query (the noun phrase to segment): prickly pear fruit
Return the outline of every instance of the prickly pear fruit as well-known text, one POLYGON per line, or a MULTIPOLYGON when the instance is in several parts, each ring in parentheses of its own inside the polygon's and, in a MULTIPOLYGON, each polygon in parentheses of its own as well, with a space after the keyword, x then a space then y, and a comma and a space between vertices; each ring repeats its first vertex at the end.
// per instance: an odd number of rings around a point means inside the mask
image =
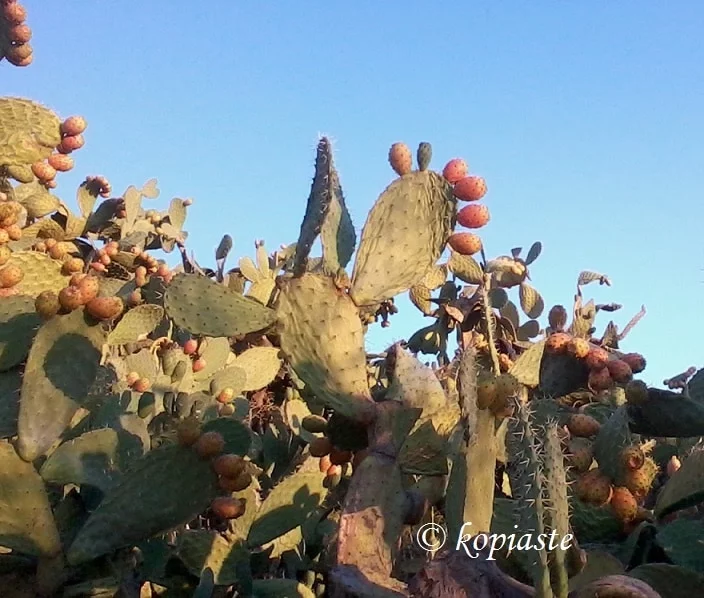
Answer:
POLYGON ((588 341, 582 338, 575 337, 571 339, 567 346, 567 352, 572 355, 578 359, 582 359, 586 357, 589 353, 590 349, 590 345, 588 341))
POLYGON ((233 454, 224 454, 217 457, 213 462, 212 466, 214 471, 220 476, 235 479, 243 472, 245 465, 245 461, 241 456, 233 454))
MULTIPOLYGON (((193 339, 188 339, 183 346, 183 352, 187 355, 191 355, 195 354, 198 348, 198 344, 197 340, 193 339)), ((145 274, 146 276, 146 271, 145 274)))
POLYGON ((121 298, 114 296, 116 297, 96 297, 86 304, 86 311, 95 318, 101 320, 110 320, 121 314, 124 308, 124 304, 121 298))
POLYGON ((599 432, 600 424, 596 419, 591 416, 584 414, 574 414, 569 417, 566 424, 568 429, 573 436, 587 438, 593 437, 599 432))
POLYGON ((624 486, 631 492, 636 499, 644 499, 650 490, 654 480, 658 472, 658 466, 652 459, 646 458, 640 468, 636 469, 630 469, 625 473, 623 481, 624 486))
POLYGON ((432 147, 430 143, 426 142, 421 142, 417 148, 416 157, 419 171, 426 171, 430 164, 432 157, 432 147))
POLYGON ((638 505, 636 499, 628 488, 624 487, 615 487, 613 491, 610 502, 611 507, 617 518, 624 522, 628 522, 632 520, 636 517, 638 510, 638 505))
POLYGON ((609 353, 604 349, 600 347, 592 347, 589 352, 585 360, 585 362, 588 368, 594 370, 600 369, 606 366, 609 360, 609 353))
POLYGON ((202 371, 206 367, 206 363, 205 359, 201 357, 193 361, 192 367, 192 371, 197 373, 198 372, 202 371))
POLYGON ((193 446, 201 436, 201 426, 197 419, 193 418, 187 418, 178 423, 177 429, 177 437, 178 443, 182 446, 193 446))
POLYGON ((57 294, 52 291, 44 291, 38 295, 35 300, 35 308, 40 317, 45 320, 50 318, 57 314, 61 308, 61 305, 57 294))
POLYGON ((57 171, 62 172, 66 172, 71 170, 74 166, 74 160, 70 156, 63 154, 58 153, 56 154, 52 154, 48 159, 48 164, 57 171))
POLYGON ((482 177, 476 176, 467 176, 456 182, 453 189, 453 193, 456 198, 461 201, 471 202, 480 200, 486 194, 487 188, 486 182, 482 177))
POLYGON ((9 288, 13 287, 22 281, 24 277, 24 274, 20 267, 11 264, 4 267, 0 272, 0 288, 9 288))
POLYGON ((563 305, 555 305, 550 310, 548 314, 548 323, 551 329, 557 332, 562 332, 567 322, 567 318, 568 316, 567 311, 563 305))
POLYGON ((97 297, 99 293, 100 287, 98 277, 90 275, 91 276, 84 276, 77 285, 76 285, 81 295, 83 303, 85 304, 91 301, 97 297))
POLYGON ((32 164, 31 169, 33 174, 42 182, 47 182, 53 180, 57 175, 56 169, 46 162, 39 161, 32 164))
POLYGON ((457 222, 465 228, 476 229, 484 227, 490 220, 490 214, 487 206, 480 204, 470 204, 461 209, 457 214, 457 222))
POLYGON ((592 442, 585 438, 573 438, 568 441, 567 446, 567 460, 574 470, 580 473, 587 472, 592 464, 594 451, 592 442))
POLYGON ((397 142, 392 145, 389 151, 388 158, 390 164, 393 170, 400 176, 410 173, 412 170, 412 153, 408 145, 401 142, 397 142))
POLYGON ((624 468, 628 470, 637 470, 644 466, 646 456, 643 450, 638 446, 631 446, 623 449, 621 453, 621 462, 624 468))
POLYGON ((666 472, 669 478, 670 477, 679 470, 681 466, 681 462, 679 458, 675 455, 673 455, 668 462, 666 468, 666 472))
POLYGON ((461 255, 471 256, 481 251, 482 243, 480 237, 472 233, 464 232, 456 232, 451 235, 448 240, 448 243, 452 249, 461 255))
POLYGON ((243 472, 235 478, 226 477, 220 476, 218 479, 218 484, 220 488, 228 492, 239 492, 249 487, 252 482, 252 475, 247 472, 243 472))
POLYGON ((488 377, 478 380, 477 385, 477 405, 479 409, 487 409, 499 398, 499 389, 496 377, 488 377))
POLYGON ((611 498, 613 489, 610 480, 598 468, 590 470, 579 478, 575 485, 575 492, 578 498, 584 502, 596 506, 601 506, 607 504, 611 498))
POLYGON ((87 126, 86 120, 80 116, 70 116, 64 120, 60 128, 61 133, 66 136, 73 136, 82 134, 86 130, 87 126))
POLYGON ((234 519, 243 515, 245 511, 246 505, 245 499, 229 497, 217 497, 212 502, 210 507, 213 513, 218 517, 222 519, 234 519))
POLYGON ((220 433, 213 431, 209 431, 201 434, 193 446, 194 449, 199 456, 204 459, 209 459, 218 455, 222 452, 225 446, 225 442, 224 439, 220 433))
POLYGON ((135 392, 139 393, 143 393, 148 391, 151 386, 151 381, 147 378, 139 378, 134 384, 132 388, 135 392))
POLYGON ((319 458, 324 456, 330 454, 333 448, 332 444, 329 438, 324 437, 313 439, 309 446, 311 456, 319 458))
POLYGON ((321 473, 325 473, 329 469, 332 464, 331 459, 329 454, 325 455, 319 459, 319 470, 321 473))
POLYGON ((18 25, 23 23, 26 21, 27 15, 26 10, 22 4, 13 0, 11 0, 2 2, 2 15, 8 23, 18 25))
POLYGON ((442 172, 443 176, 449 183, 454 184, 467 176, 469 170, 466 161, 460 158, 453 158, 444 167, 442 172))
POLYGON ((83 147, 85 142, 83 136, 79 134, 74 136, 67 136, 62 139, 60 143, 56 148, 58 152, 64 154, 68 154, 79 149, 83 147))
POLYGON ((220 391, 216 397, 217 403, 225 404, 229 404, 234 400, 235 394, 234 390, 230 387, 226 387, 220 391))
POLYGON ((633 378, 633 373, 629 365, 623 360, 618 359, 616 360, 612 360, 607 363, 607 368, 613 380, 617 383, 629 383, 633 378))
POLYGON ((613 380, 607 368, 602 368, 600 369, 594 369, 590 371, 588 378, 588 385, 593 391, 598 392, 610 389, 613 385, 613 380))
POLYGON ((317 415, 309 415, 303 418, 301 425, 303 429, 311 433, 324 433, 327 428, 328 423, 324 417, 317 415))
POLYGON ((545 351, 554 354, 561 354, 566 352, 568 345, 572 338, 571 334, 560 332, 549 335, 545 343, 545 351))
POLYGON ((624 362, 629 366, 633 374, 637 374, 643 372, 646 367, 646 361, 644 357, 640 354, 636 353, 629 353, 622 356, 621 359, 624 362))
POLYGON ((497 382, 498 392, 500 396, 509 397, 515 396, 520 390, 521 386, 517 379, 512 375, 508 373, 502 373, 496 378, 497 382))
POLYGON ((351 461, 352 457, 351 451, 333 449, 329 454, 331 465, 342 465, 351 461))

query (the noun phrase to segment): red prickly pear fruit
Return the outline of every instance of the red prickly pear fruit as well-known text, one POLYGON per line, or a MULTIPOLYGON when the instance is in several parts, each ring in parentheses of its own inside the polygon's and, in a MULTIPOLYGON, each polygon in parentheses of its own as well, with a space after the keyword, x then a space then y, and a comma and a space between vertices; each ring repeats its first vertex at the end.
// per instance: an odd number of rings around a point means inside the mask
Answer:
POLYGON ((319 458, 330 454, 333 449, 332 443, 329 438, 325 437, 319 437, 312 440, 309 446, 309 449, 311 456, 319 458))
POLYGON ((448 240, 449 246, 455 251, 461 255, 471 256, 481 251, 482 243, 480 237, 472 233, 464 232, 457 233, 453 233, 448 240))
POLYGON ((611 507, 617 518, 624 522, 628 522, 632 520, 636 517, 638 510, 638 505, 636 499, 628 488, 624 487, 615 487, 613 491, 610 502, 611 507))
POLYGON ((471 202, 480 200, 487 193, 487 186, 484 178, 477 176, 467 176, 456 182, 453 189, 453 193, 456 198, 461 201, 471 202))
POLYGON ((545 349, 548 353, 559 354, 566 353, 568 345, 572 338, 571 334, 559 332, 561 333, 552 333, 547 339, 545 345, 545 349))
POLYGON ((126 382, 128 386, 133 387, 137 382, 140 378, 139 372, 133 371, 126 376, 126 382))
POLYGON ((216 497, 211 503, 210 508, 214 515, 221 519, 235 519, 242 516, 245 512, 246 508, 246 500, 230 497, 216 497))
POLYGON ((31 169, 34 175, 42 182, 47 182, 53 180, 57 174, 56 169, 46 162, 39 161, 32 164, 31 169))
POLYGON ((342 465, 351 461, 352 457, 352 452, 343 450, 333 449, 329 454, 331 465, 342 465))
POLYGON ((632 380, 625 386, 625 394, 627 402, 634 405, 641 405, 647 401, 649 396, 647 384, 641 380, 632 380))
POLYGON ((592 347, 589 352, 585 360, 587 367, 592 370, 597 370, 605 367, 609 360, 609 353, 601 347, 592 347))
POLYGON ((575 486, 575 492, 578 498, 584 502, 596 506, 602 506, 608 503, 612 497, 613 489, 609 478, 602 473, 598 468, 589 471, 577 479, 575 486))
POLYGON ((621 359, 624 362, 630 367, 633 374, 637 374, 643 372, 646 367, 646 361, 644 357, 640 354, 636 353, 629 353, 622 356, 621 359))
POLYGON ((490 214, 487 206, 479 204, 470 204, 461 209, 457 214, 457 222, 465 228, 476 229, 484 227, 490 220, 490 214))
POLYGON ((582 338, 572 338, 567 346, 567 352, 572 355, 578 359, 582 359, 586 357, 589 353, 590 349, 590 345, 588 341, 582 338))
POLYGON ((146 378, 139 378, 135 383, 132 388, 135 392, 139 393, 143 393, 148 391, 151 386, 151 381, 146 378))
POLYGON ((445 166, 442 173, 444 178, 450 183, 455 184, 459 181, 467 176, 469 169, 465 160, 460 158, 453 158, 445 166))
POLYGON ((32 32, 30 28, 25 24, 17 24, 10 29, 8 36, 11 42, 18 44, 25 44, 31 41, 32 36, 32 32))
POLYGON ((220 455, 224 449, 225 443, 223 436, 219 433, 214 431, 209 431, 201 434, 193 446, 194 449, 201 458, 206 459, 220 455))
POLYGON ((198 347, 198 343, 196 339, 188 339, 183 346, 183 352, 187 355, 192 355, 196 353, 198 347))
POLYGON ((178 442, 181 446, 188 447, 193 446, 199 438, 201 434, 201 426, 197 419, 191 417, 183 420, 177 425, 177 438, 178 442))
POLYGON ((70 156, 60 153, 52 154, 48 159, 48 164, 52 167, 57 171, 64 172, 70 171, 74 166, 74 160, 70 156))
POLYGON ((80 116, 70 116, 62 122, 60 129, 62 134, 66 136, 76 136, 82 134, 86 130, 87 126, 86 120, 80 116))
POLYGON ((607 363, 607 368, 613 380, 617 383, 629 383, 633 378, 633 373, 629 365, 623 360, 618 359, 616 360, 612 360, 607 363))
POLYGON ((79 149, 83 147, 85 142, 83 136, 79 134, 80 135, 68 136, 64 137, 56 148, 59 153, 64 154, 68 154, 79 149))
POLYGON ((3 6, 2 13, 6 21, 10 24, 15 24, 19 25, 25 22, 27 17, 26 9, 18 2, 13 1, 9 2, 2 2, 3 6))
POLYGON ((194 372, 199 372, 206 368, 206 362, 204 358, 201 357, 193 361, 192 370, 194 372))
POLYGON ((600 424, 595 418, 585 414, 574 414, 569 417, 566 425, 570 433, 575 437, 589 438, 595 436, 599 432, 600 424))
POLYGON ((224 454, 217 457, 213 462, 212 467, 214 472, 220 476, 235 479, 244 471, 245 465, 245 461, 241 456, 233 454, 224 454))
POLYGON ((86 311, 92 316, 99 320, 111 320, 121 314, 124 309, 124 303, 120 297, 97 297, 86 303, 86 311))
POLYGON ((218 484, 220 488, 228 492, 239 492, 249 487, 252 482, 252 475, 247 472, 243 472, 235 478, 220 476, 218 480, 218 484))
POLYGON ((85 304, 97 297, 100 289, 98 278, 95 276, 84 276, 80 281, 77 286, 81 294, 84 305, 85 304))
POLYGON ((602 368, 600 369, 595 369, 590 371, 588 378, 588 387, 597 392, 608 390, 612 388, 614 382, 609 372, 608 368, 602 368))
POLYGON ((58 295, 58 299, 61 306, 65 311, 71 312, 83 305, 83 301, 81 291, 76 287, 70 286, 62 289, 61 290, 58 295))
POLYGON ((325 473, 330 467, 332 464, 331 458, 329 454, 321 457, 320 456, 319 465, 319 469, 321 473, 325 473))
POLYGON ((390 164, 393 170, 400 176, 410 173, 412 170, 412 153, 408 145, 402 142, 397 142, 392 145, 389 151, 388 158, 390 164))

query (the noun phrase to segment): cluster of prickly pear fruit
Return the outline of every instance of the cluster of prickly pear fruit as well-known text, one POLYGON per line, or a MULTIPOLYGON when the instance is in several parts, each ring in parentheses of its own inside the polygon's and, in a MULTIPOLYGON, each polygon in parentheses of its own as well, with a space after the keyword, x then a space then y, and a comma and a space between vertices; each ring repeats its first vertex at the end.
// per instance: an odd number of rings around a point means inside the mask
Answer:
POLYGON ((25 7, 16 0, 1 0, 0 5, 0 62, 4 58, 12 65, 20 67, 29 66, 33 61, 33 49, 30 43, 32 36, 32 31, 26 22, 27 16, 25 7))
MULTIPOLYGON (((58 172, 66 172, 72 170, 74 166, 74 160, 69 154, 82 148, 85 143, 83 135, 87 127, 85 119, 80 116, 72 116, 65 119, 60 126, 61 139, 55 150, 46 160, 36 161, 31 166, 32 172, 39 182, 49 189, 57 188, 56 176, 58 172)), ((109 183, 100 176, 99 183, 109 189, 109 183)))

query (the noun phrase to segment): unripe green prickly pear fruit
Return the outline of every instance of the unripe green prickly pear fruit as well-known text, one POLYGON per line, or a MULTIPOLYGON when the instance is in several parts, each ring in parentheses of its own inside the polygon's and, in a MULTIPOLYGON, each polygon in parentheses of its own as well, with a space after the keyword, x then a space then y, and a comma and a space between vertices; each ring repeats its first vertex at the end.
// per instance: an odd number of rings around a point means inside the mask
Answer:
POLYGON ((421 142, 418 147, 417 154, 418 169, 421 171, 427 170, 430 164, 432 157, 432 147, 430 143, 426 142, 421 142))

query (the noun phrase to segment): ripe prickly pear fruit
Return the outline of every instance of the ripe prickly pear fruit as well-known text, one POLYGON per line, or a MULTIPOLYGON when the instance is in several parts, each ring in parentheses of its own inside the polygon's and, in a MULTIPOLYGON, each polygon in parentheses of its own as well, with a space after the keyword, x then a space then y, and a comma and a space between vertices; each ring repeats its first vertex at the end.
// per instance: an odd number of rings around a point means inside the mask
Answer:
POLYGON ((613 491, 610 502, 611 507, 616 517, 625 523, 634 519, 638 512, 638 505, 636 499, 628 488, 624 487, 615 487, 613 491))
POLYGON ((206 366, 206 360, 201 357, 193 361, 192 367, 192 371, 196 373, 202 371, 206 366))
POLYGON ((83 299, 80 291, 77 287, 69 286, 64 288, 59 292, 58 297, 59 302, 62 309, 68 312, 74 311, 83 305, 83 299))
POLYGON ((70 156, 60 153, 56 153, 51 155, 48 159, 48 164, 52 167, 57 171, 64 172, 70 171, 74 166, 74 160, 70 156))
POLYGON ((594 391, 599 392, 611 389, 613 386, 614 382, 609 372, 608 368, 603 368, 599 369, 594 369, 590 371, 588 378, 588 387, 594 391))
POLYGON ((9 260, 13 252, 5 245, 0 245, 0 266, 4 266, 9 260))
POLYGON ((327 428, 328 423, 324 417, 317 415, 310 415, 305 417, 302 421, 301 425, 303 429, 311 433, 324 433, 327 428))
POLYGON ((596 419, 591 416, 584 414, 573 414, 568 419, 566 424, 568 429, 572 436, 586 438, 594 437, 599 432, 600 424, 596 419))
POLYGON ((143 393, 148 391, 151 386, 151 381, 147 378, 139 378, 134 384, 132 388, 135 392, 139 393, 143 393))
POLYGON ((8 31, 8 37, 10 41, 16 44, 25 44, 31 41, 32 36, 32 32, 30 28, 25 23, 15 25, 8 31))
POLYGON ((83 303, 85 304, 91 301, 97 297, 100 289, 98 278, 95 276, 89 275, 85 275, 76 286, 80 291, 83 303))
POLYGON ((570 334, 559 332, 550 335, 547 339, 545 345, 545 349, 548 353, 561 354, 566 352, 568 345, 572 338, 570 334))
POLYGON ((249 487, 252 482, 252 475, 247 472, 243 472, 235 478, 226 477, 220 476, 218 480, 218 484, 220 488, 228 492, 239 492, 249 487))
POLYGON ((642 405, 648 398, 648 387, 646 383, 641 380, 632 380, 625 386, 625 394, 627 402, 634 405, 642 405))
POLYGON ((37 178, 41 182, 47 182, 53 180, 57 174, 56 169, 46 162, 39 161, 32 164, 31 169, 33 173, 37 178))
POLYGON ((210 506, 212 513, 221 519, 235 519, 242 516, 245 512, 246 508, 246 499, 229 497, 217 497, 212 502, 210 506))
POLYGON ((452 158, 445 166, 442 173, 444 178, 451 184, 455 184, 459 181, 467 176, 469 169, 466 161, 460 158, 452 158))
POLYGON ((472 233, 464 232, 456 232, 451 235, 448 240, 449 246, 455 251, 461 255, 471 256, 482 250, 482 242, 479 236, 472 233))
POLYGON ((333 449, 329 454, 331 465, 342 465, 351 461, 352 457, 352 451, 333 449))
POLYGON ((332 443, 328 437, 320 437, 312 440, 309 446, 310 455, 317 458, 323 457, 330 454, 333 449, 332 443))
POLYGON ((607 363, 607 368, 613 380, 617 383, 629 383, 633 378, 633 373, 629 365, 623 360, 618 359, 616 360, 612 360, 607 363))
POLYGON ((461 209, 457 214, 457 222, 463 227, 471 229, 476 229, 484 227, 490 220, 490 214, 487 206, 480 204, 470 204, 461 209))
POLYGON ((325 473, 330 467, 332 464, 331 458, 329 454, 325 455, 319 459, 319 469, 321 473, 325 473))
POLYGON ((590 345, 588 341, 582 338, 575 337, 571 339, 567 346, 567 352, 572 355, 578 359, 586 358, 589 353, 590 349, 590 345))
POLYGON ((24 274, 20 267, 15 265, 6 265, 0 272, 0 288, 12 288, 24 279, 24 274))
POLYGON ((120 297, 97 297, 86 303, 86 311, 95 318, 101 320, 111 320, 121 314, 124 309, 124 303, 120 297))
POLYGON ((233 454, 224 454, 217 457, 213 462, 212 467, 215 473, 220 476, 235 479, 243 472, 245 465, 245 461, 241 456, 233 454))
POLYGON ((64 120, 60 127, 61 135, 70 136, 74 136, 82 134, 86 130, 87 126, 86 120, 80 116, 70 116, 64 120))
POLYGON ((596 506, 601 506, 607 504, 612 497, 613 489, 609 478, 602 473, 598 468, 589 471, 577 479, 575 486, 575 493, 578 498, 584 502, 596 506))
POLYGON ((621 452, 621 462, 624 468, 628 470, 637 470, 643 467, 646 457, 644 451, 638 446, 625 447, 621 452))
POLYGON ((4 1, 2 4, 2 15, 9 24, 14 24, 18 25, 24 23, 27 17, 26 9, 19 2, 13 1, 8 2, 4 1))
POLYGON ((487 186, 485 181, 482 177, 476 176, 467 176, 457 181, 454 186, 453 191, 454 196, 459 200, 468 202, 477 201, 483 198, 487 191, 487 186))
POLYGON ((426 142, 421 142, 417 149, 416 155, 418 166, 419 171, 426 171, 429 167, 432 157, 432 147, 430 143, 426 142))
POLYGON ((226 404, 230 403, 234 400, 235 394, 234 390, 229 387, 222 389, 215 399, 222 404, 226 404))
POLYGON ((624 362, 629 366, 633 374, 637 374, 643 372, 646 367, 646 361, 644 357, 640 354, 636 353, 629 353, 622 356, 621 359, 624 362))
POLYGON ((58 313, 61 308, 61 305, 57 294, 52 291, 44 291, 35 298, 35 308, 40 317, 46 321, 58 313))
POLYGON ((679 458, 675 455, 673 455, 668 462, 666 468, 667 475, 670 477, 676 473, 681 467, 681 462, 679 458))
POLYGON ((412 154, 409 146, 401 142, 397 142, 392 145, 389 151, 388 158, 390 164, 393 170, 400 176, 410 173, 412 170, 412 154))
POLYGON ((590 370, 597 370, 606 367, 609 360, 609 353, 601 347, 592 347, 589 352, 585 360, 585 363, 590 370))
POLYGON ((657 464, 651 458, 646 458, 640 468, 626 471, 623 482, 624 486, 631 492, 636 500, 643 500, 651 490, 653 482, 659 471, 657 464))
POLYGON ((85 143, 83 136, 79 134, 74 136, 68 136, 64 137, 56 148, 59 153, 64 154, 69 154, 83 147, 85 143))
POLYGON ((580 473, 584 473, 588 471, 592 463, 594 453, 593 448, 593 444, 589 439, 583 438, 573 438, 568 441, 567 446, 567 460, 573 469, 580 473))
POLYGON ((209 459, 218 455, 224 451, 225 443, 224 439, 220 433, 213 431, 209 431, 201 434, 200 436, 193 446, 194 449, 199 456, 204 459, 209 459))
POLYGON ((182 446, 189 447, 194 445, 201 436, 201 426, 197 419, 191 417, 181 421, 177 427, 177 437, 178 443, 182 446))

